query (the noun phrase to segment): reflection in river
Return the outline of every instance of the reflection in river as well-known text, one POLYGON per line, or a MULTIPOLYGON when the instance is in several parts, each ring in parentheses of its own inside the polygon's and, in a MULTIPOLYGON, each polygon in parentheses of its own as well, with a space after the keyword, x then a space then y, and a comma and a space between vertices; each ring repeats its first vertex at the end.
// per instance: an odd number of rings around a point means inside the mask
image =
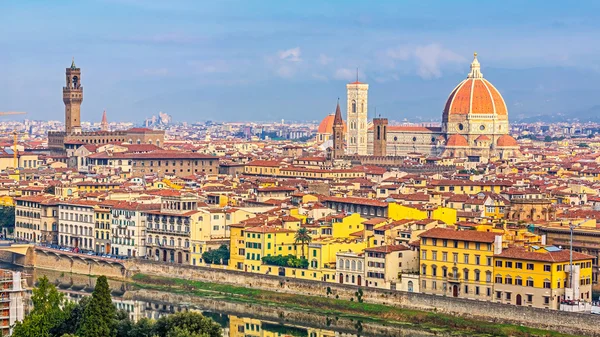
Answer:
MULTIPOLYGON (((170 303, 166 301, 152 301, 136 299, 137 291, 133 289, 126 283, 110 280, 109 284, 112 290, 113 302, 117 308, 127 311, 134 322, 142 318, 158 319, 162 316, 182 311, 197 311, 219 323, 223 328, 223 336, 230 337, 305 337, 342 337, 359 336, 359 334, 330 330, 285 324, 263 320, 251 317, 245 317, 206 309, 193 304, 179 303, 170 303)), ((52 271, 35 269, 27 271, 27 282, 29 287, 34 287, 36 279, 46 275, 68 299, 77 302, 83 297, 91 295, 95 284, 95 279, 87 276, 67 274, 52 271)), ((168 298, 166 292, 163 297, 168 298)))

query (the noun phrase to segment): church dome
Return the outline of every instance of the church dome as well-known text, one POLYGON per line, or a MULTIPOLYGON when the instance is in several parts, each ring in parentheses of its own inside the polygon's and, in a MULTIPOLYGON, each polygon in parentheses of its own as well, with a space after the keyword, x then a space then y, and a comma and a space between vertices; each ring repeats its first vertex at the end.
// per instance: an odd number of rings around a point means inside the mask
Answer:
POLYGON ((517 147, 519 146, 518 143, 512 136, 508 135, 503 135, 497 139, 497 146, 500 147, 517 147))
MULTIPOLYGON (((325 117, 321 122, 318 127, 317 133, 324 134, 332 134, 333 132, 333 127, 335 116, 336 115, 332 113, 325 117)), ((343 131, 346 132, 346 124, 344 121, 343 123, 344 126, 343 131)))
POLYGON ((452 134, 448 139, 447 144, 446 142, 446 147, 469 147, 467 139, 463 136, 459 134, 452 134))
POLYGON ((477 53, 475 53, 473 62, 471 64, 471 70, 466 79, 457 85, 448 97, 443 113, 443 119, 446 121, 449 115, 487 114, 501 116, 507 119, 507 108, 503 98, 499 92, 490 82, 485 79, 480 71, 480 65, 477 59, 477 53))

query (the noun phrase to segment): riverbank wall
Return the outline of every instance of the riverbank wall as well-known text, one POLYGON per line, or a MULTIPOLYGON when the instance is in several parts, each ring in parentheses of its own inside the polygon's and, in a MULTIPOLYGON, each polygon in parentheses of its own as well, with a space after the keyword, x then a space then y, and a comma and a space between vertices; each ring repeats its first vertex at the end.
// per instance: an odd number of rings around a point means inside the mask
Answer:
MULTIPOLYGON (((313 296, 332 297, 344 300, 357 300, 358 286, 303 280, 270 275, 261 275, 223 269, 171 264, 146 260, 129 260, 113 264, 95 261, 89 258, 77 260, 72 257, 49 254, 35 250, 35 267, 45 269, 90 275, 104 275, 114 278, 126 279, 138 273, 158 276, 225 284, 263 290, 313 296)), ((598 327, 599 317, 595 315, 565 312, 554 310, 542 309, 431 295, 362 287, 362 298, 365 302, 431 312, 438 312, 456 316, 499 323, 508 323, 578 335, 593 336, 600 336, 598 327)))

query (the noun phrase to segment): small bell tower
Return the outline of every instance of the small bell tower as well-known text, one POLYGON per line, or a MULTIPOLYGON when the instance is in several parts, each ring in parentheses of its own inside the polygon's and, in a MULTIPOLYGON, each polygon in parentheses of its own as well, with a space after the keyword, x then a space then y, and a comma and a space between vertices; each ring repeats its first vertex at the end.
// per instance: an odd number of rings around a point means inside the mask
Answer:
POLYGON ((339 103, 339 98, 338 100, 336 110, 332 127, 333 137, 333 144, 332 159, 338 159, 342 157, 345 152, 344 139, 344 123, 342 118, 341 111, 339 103))

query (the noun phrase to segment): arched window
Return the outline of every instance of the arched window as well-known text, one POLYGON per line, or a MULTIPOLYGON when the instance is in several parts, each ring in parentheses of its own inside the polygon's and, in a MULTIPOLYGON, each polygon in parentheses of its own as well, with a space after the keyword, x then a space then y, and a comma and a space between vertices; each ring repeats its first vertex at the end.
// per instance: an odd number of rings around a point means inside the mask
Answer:
POLYGON ((350 262, 351 261, 347 260, 345 262, 345 269, 349 270, 350 268, 350 262))
POLYGON ((343 269, 344 266, 343 261, 342 259, 339 259, 338 264, 340 269, 343 269))
POLYGON ((362 265, 362 261, 358 261, 358 271, 362 271, 363 267, 362 265))
POLYGON ((356 102, 354 99, 352 102, 352 112, 354 113, 358 112, 356 110, 356 102))
POLYGON ((356 270, 356 262, 354 259, 351 263, 351 268, 352 270, 356 270))
POLYGON ((412 281, 408 281, 408 285, 407 283, 408 288, 408 292, 413 292, 414 290, 413 282, 412 281))

